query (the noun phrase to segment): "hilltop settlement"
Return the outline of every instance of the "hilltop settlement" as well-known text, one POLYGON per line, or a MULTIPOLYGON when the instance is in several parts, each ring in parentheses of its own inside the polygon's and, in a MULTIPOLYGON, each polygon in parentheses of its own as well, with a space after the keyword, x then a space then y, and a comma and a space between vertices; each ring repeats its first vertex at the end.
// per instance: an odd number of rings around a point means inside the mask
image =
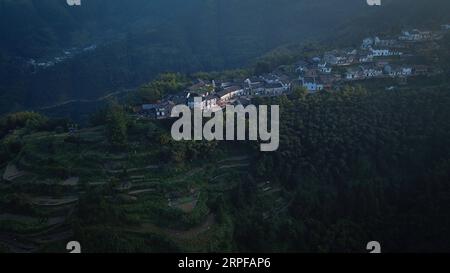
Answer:
MULTIPOLYGON (((309 94, 324 90, 337 91, 343 86, 355 82, 362 82, 377 79, 396 79, 399 85, 406 84, 409 77, 430 76, 442 73, 439 69, 422 60, 424 55, 428 56, 440 48, 437 41, 443 38, 444 34, 450 31, 450 25, 442 25, 439 31, 425 31, 416 29, 405 31, 394 37, 368 37, 363 40, 359 48, 348 48, 336 49, 324 52, 322 56, 316 56, 300 60, 293 65, 291 71, 281 71, 277 69, 271 73, 257 75, 244 79, 216 80, 209 81, 198 79, 184 91, 174 95, 168 95, 156 103, 140 105, 134 109, 139 118, 162 119, 170 118, 171 109, 177 104, 185 104, 191 108, 199 107, 204 111, 219 111, 229 104, 248 104, 252 98, 260 96, 278 96, 291 92, 294 87, 303 87, 309 94), (202 97, 202 102, 198 105, 193 100, 197 97, 202 97)), ((385 90, 394 90, 395 86, 387 86, 385 90)))

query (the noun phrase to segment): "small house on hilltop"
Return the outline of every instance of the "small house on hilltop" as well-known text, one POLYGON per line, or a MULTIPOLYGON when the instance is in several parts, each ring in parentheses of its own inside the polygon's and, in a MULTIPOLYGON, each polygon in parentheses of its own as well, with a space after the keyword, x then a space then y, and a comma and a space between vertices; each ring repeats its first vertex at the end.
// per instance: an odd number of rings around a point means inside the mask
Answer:
POLYGON ((173 102, 169 101, 165 101, 160 103, 152 104, 143 104, 139 113, 143 116, 148 118, 155 119, 165 119, 170 118, 172 109, 175 105, 173 102))

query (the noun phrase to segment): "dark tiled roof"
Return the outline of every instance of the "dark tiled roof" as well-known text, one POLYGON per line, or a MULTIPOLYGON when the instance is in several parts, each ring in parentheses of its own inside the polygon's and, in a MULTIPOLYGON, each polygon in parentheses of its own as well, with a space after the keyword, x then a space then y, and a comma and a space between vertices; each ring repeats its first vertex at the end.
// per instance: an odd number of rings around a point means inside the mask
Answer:
POLYGON ((266 83, 265 88, 282 88, 283 86, 283 84, 281 83, 270 83, 272 84, 267 84, 266 83))

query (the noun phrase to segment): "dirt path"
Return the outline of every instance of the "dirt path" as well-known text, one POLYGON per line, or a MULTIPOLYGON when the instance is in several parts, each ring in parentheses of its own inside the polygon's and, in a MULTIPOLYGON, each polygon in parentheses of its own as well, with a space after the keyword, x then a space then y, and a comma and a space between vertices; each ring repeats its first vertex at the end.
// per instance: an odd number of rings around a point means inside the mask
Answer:
POLYGON ((242 167, 246 167, 250 166, 250 163, 238 163, 236 164, 224 165, 218 168, 220 170, 234 168, 242 167))
POLYGON ((104 101, 111 97, 131 92, 136 89, 125 89, 125 90, 113 92, 106 94, 103 96, 93 99, 73 99, 64 101, 56 104, 45 106, 36 109, 39 110, 46 110, 63 106, 74 103, 88 103, 99 102, 104 101))
POLYGON ((78 197, 55 198, 50 197, 37 197, 32 199, 32 204, 40 206, 59 206, 66 205, 74 203, 78 201, 78 197))
POLYGON ((141 227, 134 229, 127 229, 131 232, 144 233, 152 232, 157 233, 161 233, 165 235, 170 237, 174 237, 178 239, 190 239, 199 235, 209 230, 215 223, 215 214, 209 214, 204 222, 196 227, 190 229, 185 231, 169 229, 159 227, 153 224, 149 224, 149 223, 141 225, 141 227))
POLYGON ((66 186, 77 186, 79 182, 79 177, 71 177, 67 179, 61 183, 61 185, 66 186))
POLYGON ((232 157, 228 158, 218 161, 218 163, 222 163, 232 161, 242 161, 247 160, 250 158, 247 156, 235 156, 237 157, 232 157))
POLYGON ((149 188, 151 189, 146 189, 131 191, 127 193, 130 195, 137 195, 150 192, 154 192, 156 190, 153 188, 149 188))
POLYGON ((3 179, 10 182, 17 178, 18 178, 26 174, 25 172, 21 171, 20 172, 14 164, 8 164, 5 171, 3 175, 3 179))
MULTIPOLYGON (((151 165, 141 168, 132 168, 125 170, 128 172, 135 172, 139 171, 152 170, 158 169, 161 167, 158 165, 151 165)), ((114 174, 123 173, 124 170, 107 170, 108 173, 114 174)))

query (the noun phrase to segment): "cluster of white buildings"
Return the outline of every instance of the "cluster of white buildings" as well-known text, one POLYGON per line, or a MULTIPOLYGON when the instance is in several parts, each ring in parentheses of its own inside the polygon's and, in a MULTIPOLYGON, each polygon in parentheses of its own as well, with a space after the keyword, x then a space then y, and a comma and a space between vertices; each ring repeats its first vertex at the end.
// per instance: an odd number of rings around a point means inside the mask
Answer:
POLYGON ((382 65, 376 64, 371 65, 362 65, 355 67, 349 68, 346 73, 345 79, 350 81, 354 80, 358 80, 389 77, 395 78, 398 77, 409 77, 414 75, 418 75, 423 73, 423 69, 419 74, 418 69, 416 72, 415 66, 401 65, 396 65, 396 66, 388 64, 382 65))
POLYGON ((411 31, 402 31, 402 33, 398 38, 399 41, 410 41, 417 42, 430 41, 434 39, 438 38, 438 34, 431 31, 421 31, 417 29, 415 29, 411 31))
POLYGON ((272 73, 235 81, 208 81, 198 80, 186 90, 175 95, 168 96, 158 103, 141 105, 137 112, 145 116, 157 119, 169 118, 172 107, 178 104, 185 104, 191 108, 197 107, 205 111, 219 111, 229 104, 242 104, 249 102, 250 98, 260 96, 278 96, 289 92, 293 83, 297 82, 311 93, 327 89, 332 89, 335 85, 348 81, 363 80, 379 78, 397 78, 404 79, 411 76, 426 75, 430 72, 428 66, 404 64, 403 59, 407 50, 441 38, 443 33, 450 30, 450 25, 441 25, 442 32, 422 31, 415 29, 411 31, 403 31, 399 36, 392 39, 382 39, 378 37, 366 37, 359 48, 338 49, 325 52, 322 57, 318 56, 296 62, 294 73, 300 77, 287 76, 281 73, 272 73), (201 102, 195 101, 194 98, 202 98, 201 102))
POLYGON ((383 39, 379 37, 370 37, 363 39, 359 49, 352 48, 332 50, 324 53, 323 57, 316 57, 296 63, 296 70, 300 75, 299 79, 303 87, 309 91, 314 92, 330 88, 335 84, 344 81, 351 81, 386 77, 399 78, 404 78, 417 75, 423 75, 427 74, 429 69, 422 65, 412 65, 402 64, 403 58, 406 58, 405 51, 441 39, 444 31, 450 30, 450 25, 441 25, 442 31, 422 31, 415 29, 411 31, 404 31, 397 37, 390 39, 383 39), (335 70, 342 71, 341 67, 345 67, 347 71, 343 74, 335 70))
POLYGON ((290 83, 286 77, 274 74, 268 74, 258 77, 254 77, 239 81, 215 81, 207 82, 202 80, 198 80, 191 86, 184 91, 178 94, 169 96, 165 98, 160 102, 153 104, 145 104, 135 110, 142 116, 157 119, 163 119, 170 118, 171 111, 174 106, 180 104, 184 104, 192 109, 195 108, 205 111, 211 111, 213 112, 221 110, 228 104, 243 104, 249 101, 251 97, 262 96, 278 96, 287 93, 290 89, 290 83), (201 101, 195 100, 195 98, 201 98, 201 101))
MULTIPOLYGON (((426 75, 429 69, 421 65, 392 64, 387 61, 378 61, 381 60, 397 56, 401 57, 404 53, 400 51, 420 45, 427 42, 431 42, 442 38, 442 32, 422 31, 415 29, 411 31, 404 31, 395 39, 391 39, 383 40, 378 37, 370 37, 363 40, 361 46, 361 52, 364 53, 360 55, 359 62, 354 64, 357 66, 348 67, 345 77, 346 80, 358 80, 385 77, 407 77, 417 75, 426 75)), ((442 28, 444 29, 445 24, 442 28)))
POLYGON ((60 55, 53 57, 47 60, 37 60, 32 58, 27 61, 27 64, 33 68, 34 70, 45 69, 52 67, 67 60, 71 59, 77 55, 82 54, 80 53, 85 53, 96 50, 97 46, 97 45, 93 44, 80 49, 81 48, 72 48, 64 50, 60 55))
POLYGON ((398 50, 394 49, 397 44, 394 40, 382 40, 377 37, 364 39, 360 49, 350 48, 338 50, 338 49, 330 51, 324 53, 323 57, 315 57, 303 62, 297 63, 297 70, 300 74, 300 81, 303 87, 312 92, 320 91, 324 89, 331 88, 333 84, 342 80, 350 80, 359 79, 363 77, 377 77, 383 75, 382 70, 369 67, 378 58, 383 58, 397 56, 402 56, 403 53, 398 50), (339 72, 334 72, 340 67, 348 67, 349 72, 345 75, 339 72), (378 46, 383 45, 393 47, 391 48, 375 48, 376 44, 378 46), (354 66, 359 66, 358 70, 353 69, 354 66))

